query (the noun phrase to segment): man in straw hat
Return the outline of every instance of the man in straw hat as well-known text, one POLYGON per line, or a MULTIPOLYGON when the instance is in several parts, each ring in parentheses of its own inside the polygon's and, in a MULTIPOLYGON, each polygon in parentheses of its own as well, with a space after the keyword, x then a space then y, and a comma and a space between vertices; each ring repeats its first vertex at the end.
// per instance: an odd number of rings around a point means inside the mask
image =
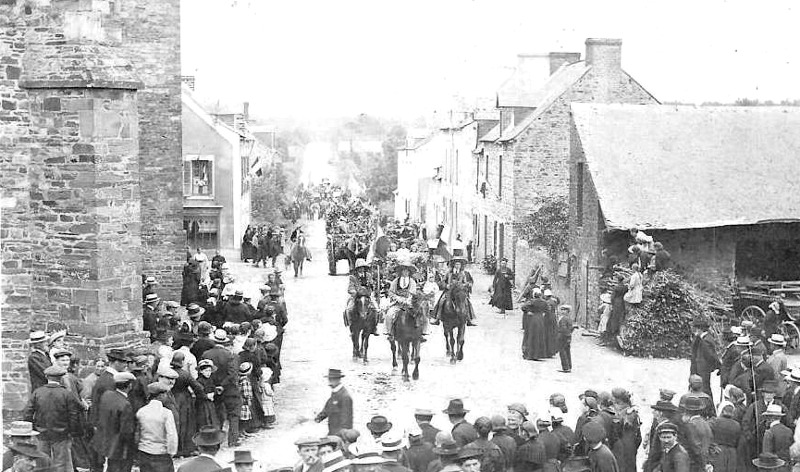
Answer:
MULTIPOLYGON (((395 268, 396 275, 395 279, 391 281, 388 291, 390 305, 386 312, 385 319, 385 325, 386 335, 393 339, 395 332, 395 328, 394 323, 398 314, 402 311, 413 308, 412 301, 413 295, 417 293, 417 285, 415 279, 411 276, 416 272, 416 268, 412 263, 410 259, 399 259, 395 268)), ((425 313, 417 312, 417 326, 425 326, 427 322, 424 317, 425 313)))
POLYGON ((716 344, 708 332, 709 324, 707 320, 696 320, 691 323, 695 337, 692 344, 691 355, 690 374, 694 374, 699 375, 702 380, 702 389, 712 400, 713 406, 713 395, 711 390, 710 379, 711 373, 719 369, 721 365, 718 357, 716 344))
POLYGON ((145 296, 143 304, 143 311, 142 315, 143 323, 143 330, 149 332, 151 342, 153 342, 157 336, 158 324, 162 315, 160 307, 160 297, 155 293, 150 293, 145 296))
POLYGON ((422 441, 433 445, 437 433, 441 430, 431 425, 431 421, 434 415, 433 411, 429 409, 417 409, 415 409, 414 416, 416 423, 420 430, 422 435, 422 441))
POLYGON ((323 468, 323 465, 319 458, 318 453, 319 442, 318 438, 308 437, 303 437, 294 442, 297 447, 300 460, 294 467, 294 472, 322 472, 323 468))
POLYGON ((730 374, 733 367, 740 359, 742 350, 742 346, 737 345, 736 340, 742 333, 741 327, 737 326, 725 326, 722 333, 726 345, 721 356, 719 374, 720 372, 720 385, 723 389, 730 381, 730 374))
POLYGON ((44 370, 53 364, 47 351, 46 345, 48 338, 44 331, 34 331, 29 334, 29 342, 31 349, 28 359, 28 368, 31 385, 31 392, 46 384, 47 380, 44 374, 44 370))
POLYGON ((320 460, 322 467, 322 472, 335 472, 340 471, 347 472, 351 470, 351 461, 345 457, 341 450, 337 450, 321 456, 320 460))
POLYGON ((452 399, 449 403, 447 408, 442 412, 448 415, 449 420, 453 426, 451 432, 452 436, 460 448, 476 440, 479 436, 473 425, 466 421, 465 416, 469 410, 465 409, 462 399, 452 399))
MULTIPOLYGON (((28 445, 36 449, 38 445, 37 437, 40 433, 34 430, 32 422, 26 421, 13 421, 9 426, 4 433, 9 437, 9 446, 23 444, 28 445)), ((1 470, 5 471, 13 466, 15 453, 9 449, 3 453, 2 460, 2 466, 1 470)), ((41 458, 37 459, 36 464, 36 470, 46 470, 50 465, 49 459, 43 454, 41 458)))
POLYGON ((775 333, 768 338, 768 342, 772 348, 772 352, 766 362, 776 374, 787 369, 788 365, 788 359, 784 350, 787 344, 787 343, 783 335, 775 333))
POLYGON ((331 391, 331 395, 321 411, 315 416, 315 421, 319 423, 326 419, 328 420, 328 435, 336 435, 343 429, 351 429, 353 424, 353 399, 344 387, 341 381, 345 376, 339 369, 329 369, 326 377, 331 391))
POLYGON ((224 439, 224 434, 218 428, 211 426, 204 426, 193 437, 193 441, 199 450, 199 455, 186 462, 178 468, 177 472, 215 472, 221 468, 215 457, 219 450, 220 446, 224 439))
POLYGON ((224 329, 218 329, 214 332, 213 339, 216 345, 202 354, 202 358, 212 360, 217 369, 213 372, 211 377, 216 385, 222 387, 222 392, 214 397, 214 402, 218 417, 222 423, 227 418, 229 423, 228 434, 228 446, 233 447, 239 443, 239 418, 242 401, 240 390, 238 384, 238 370, 239 364, 237 359, 229 349, 232 341, 224 329))
POLYGON ((787 408, 787 414, 785 423, 790 427, 794 427, 797 419, 800 415, 800 369, 795 367, 789 371, 783 371, 784 376, 787 386, 783 397, 782 402, 787 408))
POLYGON ((758 457, 752 460, 753 465, 756 467, 758 471, 767 471, 776 472, 785 470, 786 461, 782 460, 774 453, 765 452, 758 455, 758 457))
POLYGON ((763 437, 762 446, 762 452, 775 454, 781 459, 788 463, 790 460, 790 454, 789 447, 794 443, 793 431, 782 423, 781 421, 785 414, 781 405, 772 403, 761 415, 764 420, 766 430, 763 437))
POLYGON ((404 439, 401 434, 391 431, 383 435, 380 443, 383 457, 388 460, 383 466, 388 472, 412 472, 400 462, 405 462, 405 450, 404 439))
POLYGON ((469 299, 472 289, 473 283, 473 279, 470 273, 465 270, 466 258, 460 257, 453 257, 449 262, 450 270, 440 283, 442 292, 433 312, 433 317, 432 324, 438 325, 441 319, 443 313, 444 305, 450 301, 450 292, 455 289, 466 291, 467 297, 467 307, 468 313, 467 326, 477 326, 474 322, 475 316, 473 307, 469 299))
POLYGON ((236 472, 252 472, 254 469, 254 463, 257 461, 253 458, 250 450, 235 450, 234 453, 234 460, 229 463, 235 464, 234 465, 236 472))
POLYGON ((24 420, 31 422, 39 433, 39 449, 51 459, 51 469, 55 472, 72 472, 73 466, 71 450, 72 444, 71 437, 82 434, 80 416, 82 407, 76 394, 68 391, 61 383, 61 379, 67 372, 63 366, 48 366, 44 372, 48 383, 34 390, 24 410, 24 420))

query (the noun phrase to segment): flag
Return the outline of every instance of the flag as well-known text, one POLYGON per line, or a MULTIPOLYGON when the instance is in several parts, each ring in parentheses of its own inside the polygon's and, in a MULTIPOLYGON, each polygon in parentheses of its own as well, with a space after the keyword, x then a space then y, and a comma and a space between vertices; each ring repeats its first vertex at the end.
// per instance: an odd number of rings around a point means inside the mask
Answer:
POLYGON ((375 237, 369 251, 366 262, 371 263, 376 257, 382 259, 387 256, 391 243, 388 237, 384 233, 383 229, 378 225, 377 225, 375 237))

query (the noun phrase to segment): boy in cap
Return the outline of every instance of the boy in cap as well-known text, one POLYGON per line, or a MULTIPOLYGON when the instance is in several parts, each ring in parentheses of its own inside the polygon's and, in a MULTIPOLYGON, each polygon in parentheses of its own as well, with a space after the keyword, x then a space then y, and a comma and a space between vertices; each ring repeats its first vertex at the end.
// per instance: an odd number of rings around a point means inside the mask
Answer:
POLYGON ((43 371, 48 383, 34 390, 24 411, 24 419, 32 423, 39 433, 39 449, 49 457, 51 462, 51 469, 55 472, 72 472, 73 466, 71 450, 72 444, 71 437, 82 434, 80 416, 82 408, 76 395, 68 391, 61 383, 61 378, 68 372, 61 366, 49 366, 43 371))
POLYGON ((166 470, 173 470, 172 461, 172 456, 176 455, 178 448, 178 433, 172 412, 163 405, 164 398, 169 391, 168 387, 158 382, 154 382, 147 385, 147 392, 150 399, 149 403, 141 408, 136 412, 138 444, 138 461, 141 472, 158 472, 166 470))
POLYGON ((657 430, 658 440, 661 446, 661 452, 659 460, 659 464, 662 472, 689 472, 690 468, 690 461, 689 456, 685 449, 678 443, 677 438, 678 430, 677 426, 669 422, 664 422, 658 426, 657 430))
POLYGON ((562 305, 559 309, 559 314, 557 322, 557 330, 558 350, 560 357, 562 367, 561 372, 570 374, 572 366, 571 347, 572 332, 578 328, 574 325, 570 315, 571 309, 571 305, 562 305))

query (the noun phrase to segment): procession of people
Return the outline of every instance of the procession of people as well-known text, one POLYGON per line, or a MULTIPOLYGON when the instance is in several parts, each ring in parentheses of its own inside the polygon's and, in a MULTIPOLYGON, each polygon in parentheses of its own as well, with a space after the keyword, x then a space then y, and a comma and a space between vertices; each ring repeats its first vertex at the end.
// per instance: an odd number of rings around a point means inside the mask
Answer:
MULTIPOLYGON (((214 457, 222 447, 235 448, 235 470, 252 470, 255 460, 246 440, 258 431, 272 429, 281 416, 275 402, 281 375, 281 354, 288 318, 282 269, 275 264, 285 245, 303 247, 302 258, 311 260, 302 225, 295 225, 290 233, 266 226, 246 229, 240 260, 266 268, 260 299, 247 298, 237 282, 237 269, 218 252, 209 260, 201 248, 188 249, 180 301, 161 300, 156 277, 142 276, 143 328, 150 343, 140 347, 110 349, 81 372, 81 361, 64 343, 67 330, 30 332, 29 374, 32 392, 22 420, 12 424, 3 470, 130 471, 135 464, 142 472, 175 470, 175 459, 184 458, 180 471, 225 469, 214 457)), ((717 346, 705 320, 695 320, 691 364, 685 393, 660 389, 657 403, 640 405, 624 385, 604 390, 590 386, 575 400, 553 392, 547 405, 510 404, 465 420, 469 411, 460 399, 453 399, 444 411, 453 430, 439 431, 430 424, 435 413, 422 407, 413 414, 417 428, 399 430, 384 413, 375 415, 365 426, 368 436, 352 423, 354 415, 366 407, 348 392, 344 371, 333 367, 324 376, 332 392, 313 419, 327 424, 327 436, 298 438, 298 471, 446 472, 623 471, 720 471, 791 470, 800 456, 800 368, 791 368, 783 350, 787 341, 764 323, 743 322, 724 331, 727 346, 717 346), (714 398, 710 379, 715 372, 721 377, 722 398, 714 398), (575 426, 564 424, 568 406, 581 412, 575 426), (653 410, 653 424, 644 424, 638 414, 643 407, 653 410)), ((430 328, 459 313, 466 326, 478 326, 473 297, 484 289, 503 320, 516 309, 521 313, 521 358, 543 362, 558 357, 562 374, 573 373, 571 349, 575 326, 571 306, 562 303, 546 275, 529 276, 514 306, 515 273, 502 258, 490 283, 480 287, 461 248, 445 259, 433 251, 415 260, 408 241, 393 244, 390 258, 357 261, 348 282, 344 324, 349 326, 356 306, 368 306, 383 323, 368 334, 394 339, 399 314, 412 308, 423 343, 430 328)), ((599 332, 606 333, 615 322, 615 294, 607 293, 601 299, 599 332)), ((640 265, 643 252, 632 249, 630 267, 640 265)), ((645 266, 654 271, 652 259, 645 266)))

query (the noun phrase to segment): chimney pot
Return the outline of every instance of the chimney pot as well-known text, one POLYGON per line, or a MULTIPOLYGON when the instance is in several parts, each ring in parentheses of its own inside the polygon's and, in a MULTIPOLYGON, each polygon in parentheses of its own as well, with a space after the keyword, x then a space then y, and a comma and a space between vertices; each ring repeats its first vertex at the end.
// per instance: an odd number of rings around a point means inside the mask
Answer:
POLYGON ((565 64, 569 64, 580 61, 580 52, 549 52, 550 70, 550 75, 556 72, 561 66, 565 64))
POLYGON ((601 68, 609 70, 621 70, 621 49, 622 39, 598 38, 589 38, 585 41, 586 49, 586 61, 587 65, 597 68, 601 68))

